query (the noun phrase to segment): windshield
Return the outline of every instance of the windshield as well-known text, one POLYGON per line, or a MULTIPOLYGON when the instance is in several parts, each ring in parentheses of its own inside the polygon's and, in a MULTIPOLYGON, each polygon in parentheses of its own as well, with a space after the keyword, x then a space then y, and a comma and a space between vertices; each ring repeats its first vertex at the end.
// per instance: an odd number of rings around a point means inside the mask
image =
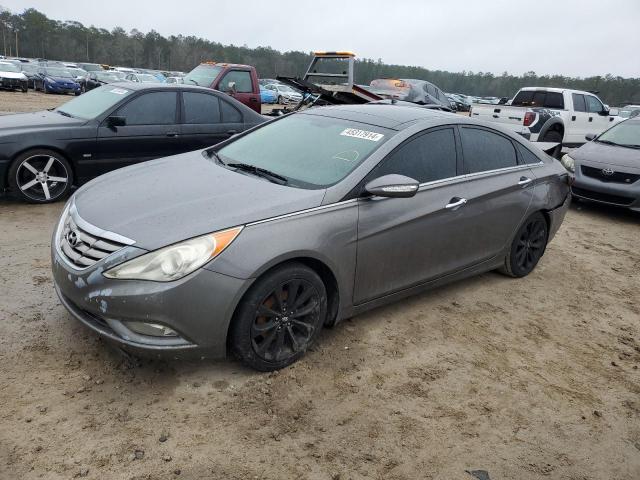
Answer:
POLYGON ((139 74, 138 77, 141 82, 150 83, 150 82, 157 83, 158 83, 158 79, 152 75, 150 74, 139 74))
POLYGON ((222 67, 213 65, 201 64, 187 74, 184 78, 184 84, 194 84, 207 87, 211 86, 222 70, 222 67))
POLYGON ((104 85, 75 98, 55 110, 74 117, 87 120, 92 119, 98 116, 132 93, 129 89, 107 85, 104 85))
POLYGON ((640 121, 628 120, 618 124, 606 131, 597 138, 597 142, 610 142, 617 145, 625 146, 635 148, 640 148, 640 121))
POLYGON ((5 63, 0 63, 0 71, 9 72, 14 72, 19 73, 20 71, 18 67, 13 64, 5 63))
POLYGON ((67 78, 73 78, 74 76, 68 69, 62 68, 53 68, 49 67, 45 69, 45 75, 49 76, 67 78))
POLYGON ((344 178, 390 137, 390 132, 383 128, 340 119, 298 113, 272 122, 240 138, 219 150, 218 154, 225 163, 243 163, 265 169, 286 178, 289 185, 308 189, 325 188, 338 182, 344 178))
POLYGON ((68 69, 74 76, 78 77, 79 76, 84 76, 86 73, 87 72, 79 68, 70 68, 68 69))
POLYGON ((31 73, 36 73, 39 67, 38 65, 27 63, 21 65, 22 72, 23 71, 31 73))
POLYGON ((123 79, 123 76, 118 73, 120 72, 99 72, 97 73, 96 74, 96 78, 101 81, 108 82, 113 81, 117 81, 123 79))

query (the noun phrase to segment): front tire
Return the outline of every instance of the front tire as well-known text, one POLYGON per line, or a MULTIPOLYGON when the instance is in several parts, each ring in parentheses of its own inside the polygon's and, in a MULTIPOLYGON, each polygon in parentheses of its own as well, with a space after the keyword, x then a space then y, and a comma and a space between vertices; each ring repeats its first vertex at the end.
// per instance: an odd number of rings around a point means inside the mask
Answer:
POLYGON ((9 169, 8 178, 10 189, 24 201, 41 204, 54 202, 63 198, 68 194, 73 183, 73 173, 69 162, 60 154, 51 150, 39 149, 25 152, 16 158, 9 169))
POLYGON ((257 280, 248 291, 240 303, 233 320, 229 340, 231 349, 237 358, 246 365, 260 371, 274 371, 290 365, 302 357, 308 348, 312 345, 325 321, 327 310, 327 293, 323 282, 316 272, 301 263, 289 263, 276 268, 257 280))
POLYGON ((548 239, 548 228, 546 220, 542 213, 538 212, 529 217, 523 224, 517 232, 511 245, 510 250, 505 259, 504 266, 499 270, 503 273, 514 278, 520 278, 525 276, 532 272, 545 252, 548 239))

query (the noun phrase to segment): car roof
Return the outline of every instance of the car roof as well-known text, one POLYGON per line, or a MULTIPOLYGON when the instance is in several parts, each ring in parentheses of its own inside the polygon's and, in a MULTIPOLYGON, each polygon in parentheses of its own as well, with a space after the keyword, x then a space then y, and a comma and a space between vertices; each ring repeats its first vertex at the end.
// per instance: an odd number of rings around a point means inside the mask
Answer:
POLYGON ((571 93, 583 94, 596 95, 595 93, 587 91, 571 89, 566 88, 546 87, 524 87, 519 90, 522 91, 542 91, 562 93, 564 92, 571 93))

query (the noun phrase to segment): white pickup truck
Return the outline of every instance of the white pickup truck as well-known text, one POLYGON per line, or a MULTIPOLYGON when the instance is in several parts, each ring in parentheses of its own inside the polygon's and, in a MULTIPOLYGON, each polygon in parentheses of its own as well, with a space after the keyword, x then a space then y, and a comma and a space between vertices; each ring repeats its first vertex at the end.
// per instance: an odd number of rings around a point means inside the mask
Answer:
POLYGON ((584 91, 556 88, 525 87, 519 90, 513 99, 505 105, 473 105, 470 112, 471 117, 494 122, 517 133, 534 142, 558 143, 567 147, 575 147, 585 143, 585 135, 601 133, 615 122, 622 120, 615 110, 610 110, 596 95, 584 91))

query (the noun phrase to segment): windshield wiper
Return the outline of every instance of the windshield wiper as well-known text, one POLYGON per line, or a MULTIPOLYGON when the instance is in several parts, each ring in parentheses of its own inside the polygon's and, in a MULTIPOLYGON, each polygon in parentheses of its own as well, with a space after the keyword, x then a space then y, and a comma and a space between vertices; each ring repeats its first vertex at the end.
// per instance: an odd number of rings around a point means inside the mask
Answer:
POLYGON ((258 176, 260 176, 280 185, 286 185, 288 182, 287 178, 283 176, 263 168, 248 164, 242 163, 227 163, 226 166, 227 166, 248 172, 258 176))
POLYGON ((193 83, 198 86, 200 86, 200 84, 194 80, 192 79, 186 79, 189 81, 193 83))
POLYGON ((604 140, 596 139, 595 141, 598 143, 600 143, 615 146, 622 146, 619 144, 608 140, 604 140))

